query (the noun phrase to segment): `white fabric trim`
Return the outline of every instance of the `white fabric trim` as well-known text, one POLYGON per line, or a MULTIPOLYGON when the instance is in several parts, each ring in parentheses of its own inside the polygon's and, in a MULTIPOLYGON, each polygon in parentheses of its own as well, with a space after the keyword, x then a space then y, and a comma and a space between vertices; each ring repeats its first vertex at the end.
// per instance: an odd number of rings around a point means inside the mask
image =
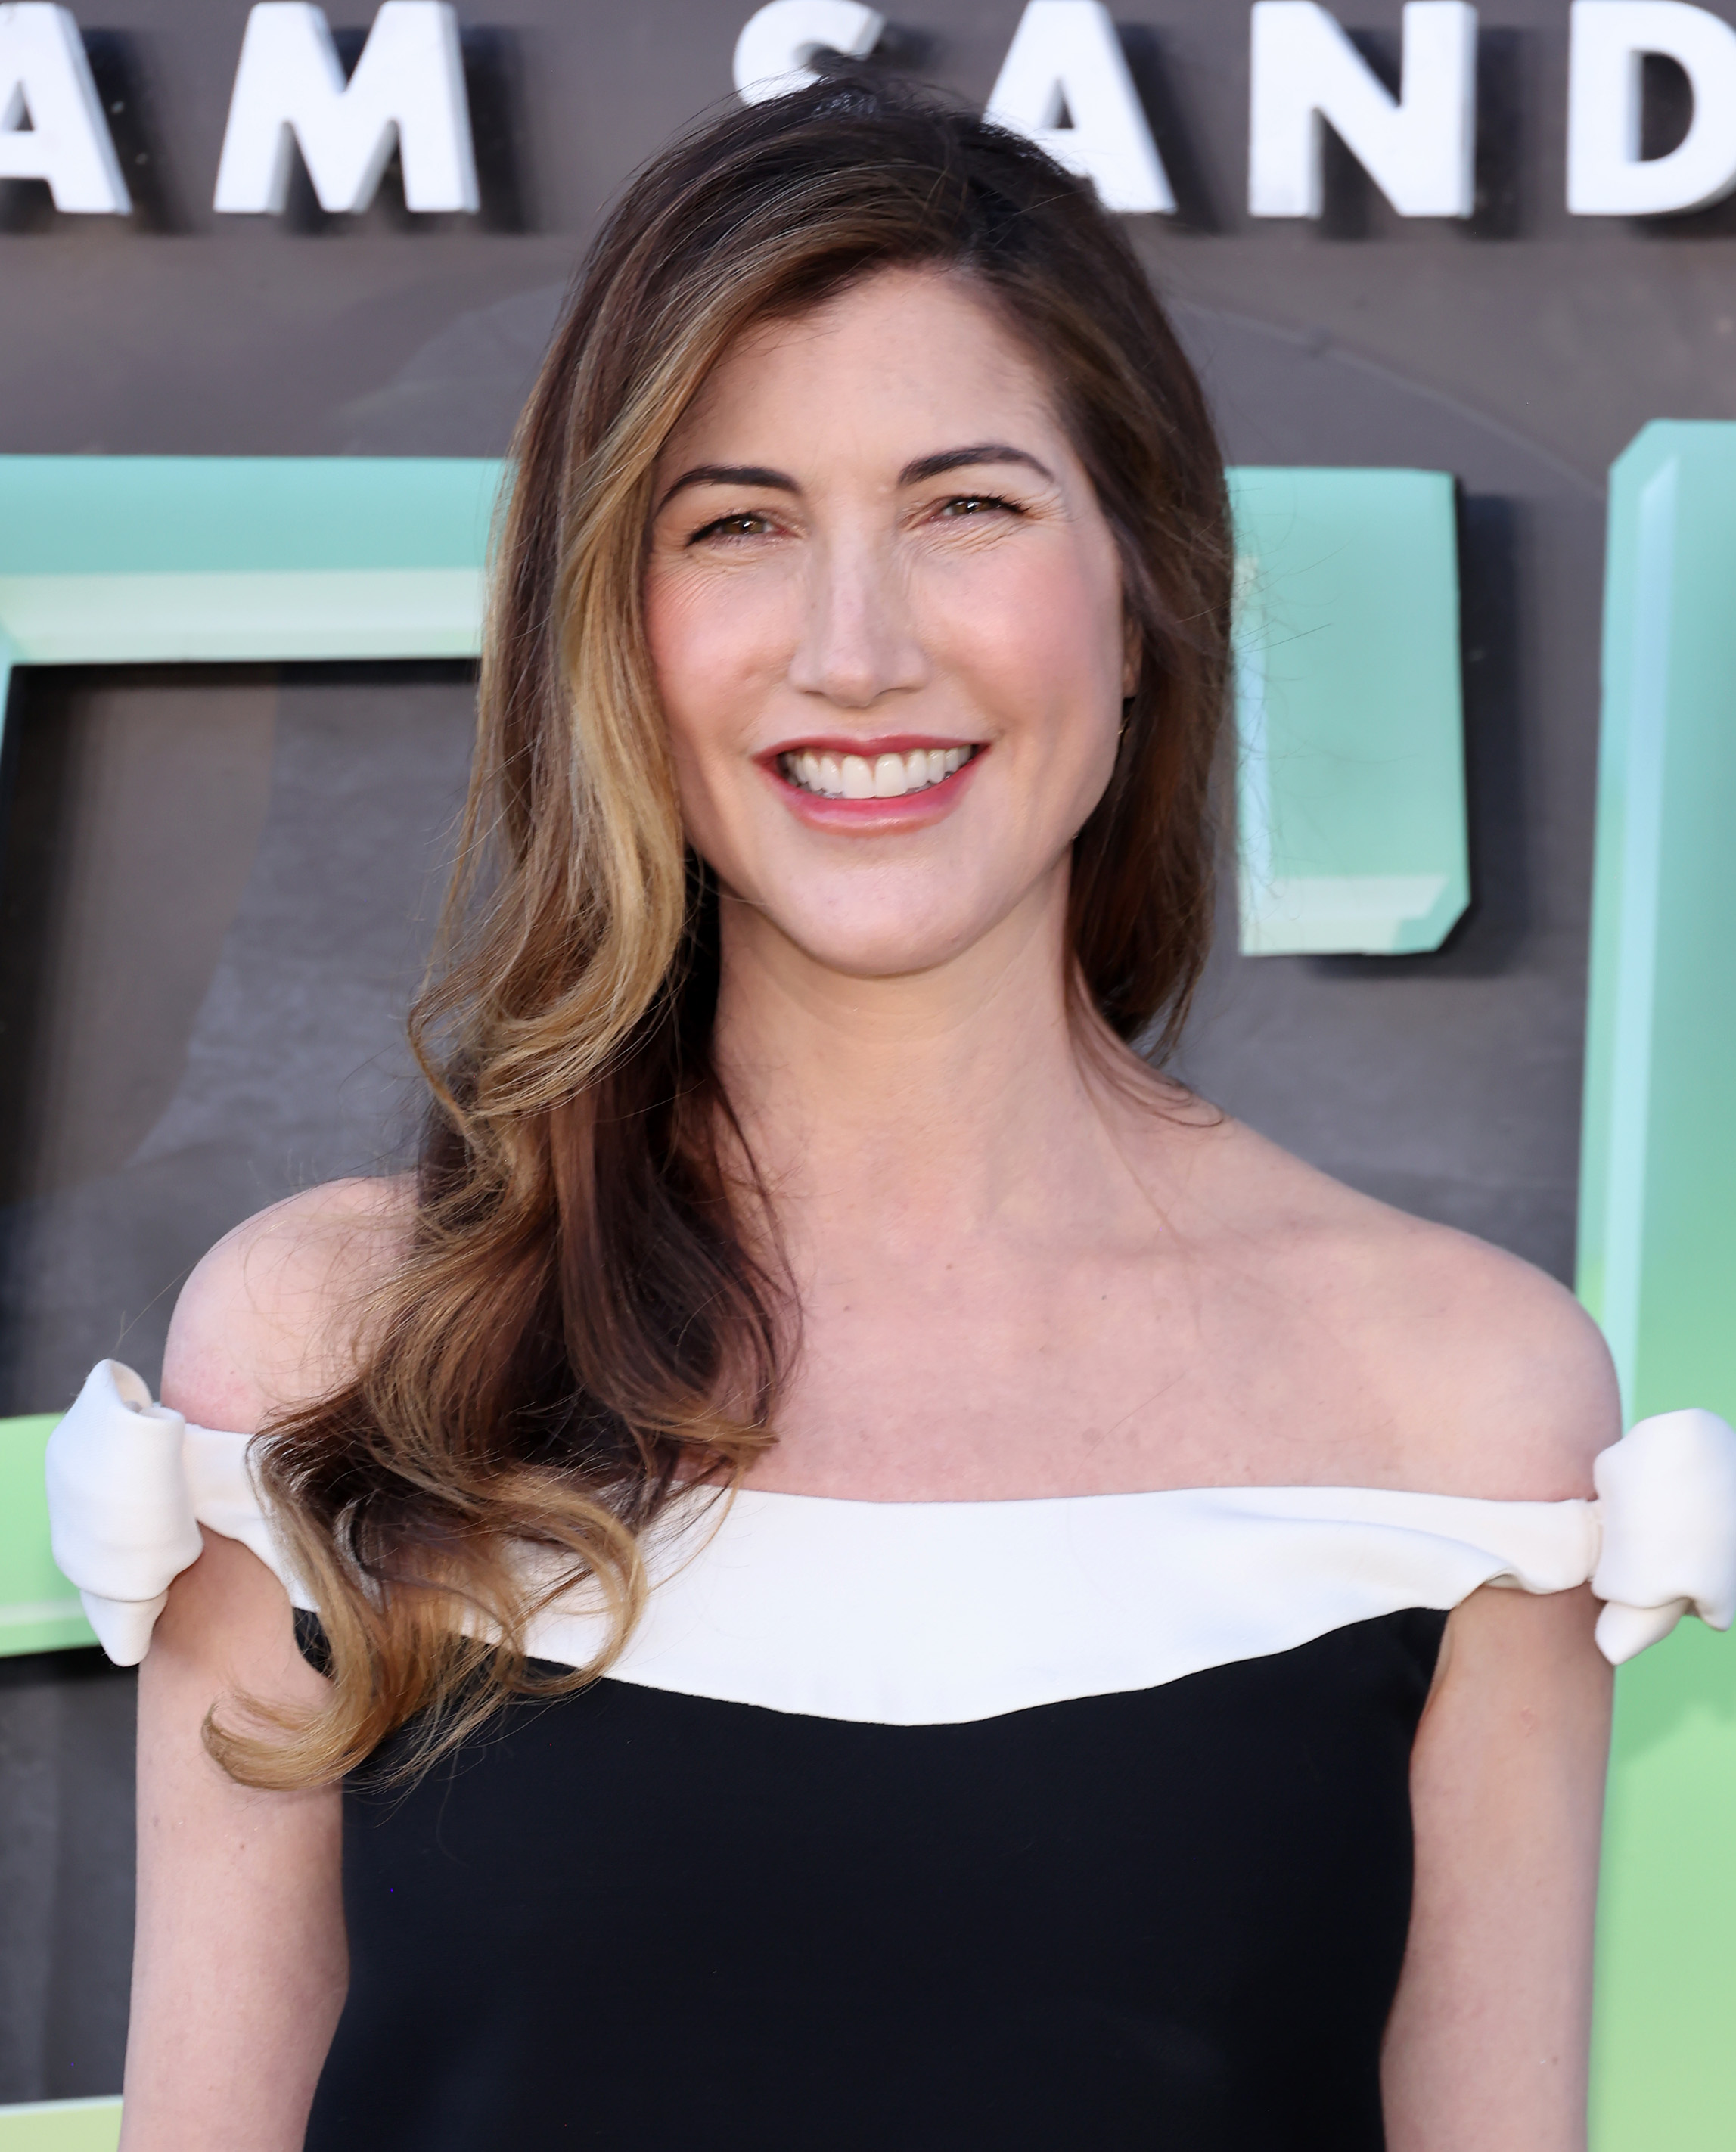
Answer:
MULTIPOLYGON (((610 1677, 669 1691, 834 1718, 895 1724, 959 1723, 1069 1698, 1153 1687, 1214 1666, 1287 1650, 1341 1627, 1411 1606, 1449 1609, 1486 1582, 1546 1594, 1591 1582, 1606 1601, 1597 1641, 1617 1663, 1667 1632, 1690 1606, 1719 1628, 1736 1617, 1736 1433, 1712 1414, 1687 1411, 1647 1421, 1596 1461, 1598 1500, 1530 1504, 1336 1486, 1211 1490, 978 1503, 876 1504, 747 1490, 658 1534, 647 1554, 655 1585, 645 1614, 610 1677)), ((247 1435, 190 1427, 118 1363, 103 1362, 50 1440, 48 1467, 55 1559, 79 1591, 104 1647, 119 1664, 142 1659, 170 1581, 197 1556, 199 1524, 246 1543, 302 1604, 246 1468, 247 1435)), ((576 1667, 596 1655, 602 1617, 571 1605, 542 1617, 530 1639, 537 1655, 576 1667)))

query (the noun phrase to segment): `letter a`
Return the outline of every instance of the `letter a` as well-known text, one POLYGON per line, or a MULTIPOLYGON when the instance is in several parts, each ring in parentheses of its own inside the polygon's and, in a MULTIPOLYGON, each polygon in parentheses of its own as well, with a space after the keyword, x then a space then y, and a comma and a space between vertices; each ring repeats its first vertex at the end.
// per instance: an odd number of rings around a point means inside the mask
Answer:
POLYGON ((1028 0, 990 99, 986 115, 992 122, 1030 139, 1069 170, 1092 181, 1105 209, 1129 214, 1174 212, 1175 201, 1107 9, 1099 0, 1028 0))
POLYGON ((0 179, 34 179, 47 181, 57 211, 68 213, 126 215, 131 207, 75 20, 67 9, 44 0, 17 0, 17 4, 0 5, 0 179))
POLYGON ((321 206, 329 212, 359 212, 371 201, 395 142, 399 150, 406 205, 413 212, 474 211, 479 207, 474 157, 455 15, 445 0, 384 0, 348 85, 322 10, 307 0, 262 0, 251 10, 243 41, 217 177, 214 208, 223 214, 281 212, 287 198, 292 145, 298 144, 321 206))

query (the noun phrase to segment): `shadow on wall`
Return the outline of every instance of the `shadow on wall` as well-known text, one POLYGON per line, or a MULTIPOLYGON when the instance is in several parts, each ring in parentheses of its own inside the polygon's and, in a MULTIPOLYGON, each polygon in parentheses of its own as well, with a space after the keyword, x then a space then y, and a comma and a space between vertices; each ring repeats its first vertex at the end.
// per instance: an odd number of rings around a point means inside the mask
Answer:
POLYGON ((1602 493, 1552 455, 1480 414, 1341 349, 1243 317, 1180 306, 1179 326, 1209 386, 1231 463, 1403 467, 1449 470, 1460 480, 1462 605, 1473 892, 1471 909, 1439 952, 1413 957, 1241 957, 1236 952, 1231 876, 1225 873, 1217 947, 1179 1063, 1205 1094, 1293 1151, 1372 1195, 1508 1246, 1567 1282, 1573 1270, 1597 703, 1597 650, 1585 625, 1598 617, 1603 553, 1602 493))
POLYGON ((0 2104, 109 2094, 119 2089, 127 2019, 133 1911, 133 1764, 135 1680, 93 1650, 0 1660, 0 1901, 4 1909, 5 1946, 0 1952, 0 2104))
POLYGON ((475 693, 465 667, 266 667, 208 681, 202 667, 181 673, 69 674, 39 682, 17 729, 13 804, 0 896, 7 931, 0 947, 0 1127, 11 1132, 0 1170, 0 1413, 59 1408, 102 1354, 130 1360, 155 1387, 173 1297, 190 1264, 236 1221, 299 1187, 380 1165, 409 1129, 409 1073, 402 1017, 422 965, 469 759, 475 693))

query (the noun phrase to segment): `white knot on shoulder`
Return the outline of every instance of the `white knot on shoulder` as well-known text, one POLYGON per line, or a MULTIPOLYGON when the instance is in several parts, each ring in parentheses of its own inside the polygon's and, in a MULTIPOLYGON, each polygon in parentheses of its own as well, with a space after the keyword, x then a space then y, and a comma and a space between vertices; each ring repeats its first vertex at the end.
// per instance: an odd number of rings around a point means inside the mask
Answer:
MULTIPOLYGON (((1596 1500, 1514 1502, 1348 1487, 1230 1488, 987 1502, 872 1503, 744 1490, 694 1538, 677 1528, 647 1551, 657 1589, 612 1677, 655 1688, 835 1718, 901 1723, 953 1723, 1077 1696, 1142 1688, 1231 1661, 1286 1650, 1348 1624, 1409 1607, 1449 1608, 1487 1582, 1543 1595, 1589 1583, 1603 1605, 1596 1638, 1617 1665, 1667 1634, 1689 1609, 1720 1630, 1736 1618, 1736 1432, 1713 1413, 1687 1409, 1647 1419, 1595 1460, 1596 1500)), ((200 1554, 200 1525, 247 1544, 306 1608, 250 1471, 247 1434, 200 1428, 151 1401, 146 1384, 119 1363, 101 1362, 50 1439, 47 1466, 53 1550, 111 1660, 142 1660, 171 1581, 200 1554)), ((530 1642, 537 1656, 583 1665, 602 1641, 596 1611, 571 1602, 541 1617, 530 1642)))
MULTIPOLYGON (((248 1465, 249 1434, 199 1428, 173 1410, 154 1403, 144 1379, 120 1363, 99 1361, 74 1404, 50 1436, 45 1464, 53 1559, 78 1589, 87 1617, 109 1660, 123 1667, 143 1661, 170 1585, 201 1552, 201 1525, 242 1542, 288 1583, 287 1567, 248 1465)), ((297 1604, 309 1603, 290 1585, 297 1604)))

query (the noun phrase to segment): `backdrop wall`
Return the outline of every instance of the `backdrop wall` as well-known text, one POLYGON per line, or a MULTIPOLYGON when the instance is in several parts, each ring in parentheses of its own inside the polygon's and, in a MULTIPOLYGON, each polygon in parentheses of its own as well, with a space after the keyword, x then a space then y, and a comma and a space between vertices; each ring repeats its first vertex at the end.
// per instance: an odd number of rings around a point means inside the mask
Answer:
MULTIPOLYGON (((1185 1049, 1185 1073, 1226 1108, 1359 1187, 1505 1244, 1566 1278, 1572 1264, 1595 761, 1605 470, 1647 419, 1736 416, 1736 207, 1642 221, 1570 217, 1564 200, 1567 20, 1561 0, 1509 0, 1482 15, 1477 213, 1464 221, 1400 219, 1342 152, 1327 155, 1326 213, 1317 222, 1259 221, 1246 215, 1248 11, 1239 0, 1127 0, 1121 33, 1181 211, 1132 226, 1208 382, 1235 462, 1423 466, 1459 478, 1474 903, 1441 952, 1404 959, 1237 957, 1231 917, 1185 1049)), ((97 1354, 116 1351, 153 1379, 174 1283, 202 1246, 239 1216, 310 1179, 378 1160, 403 1133, 396 1028, 461 770, 470 688, 463 668, 426 666, 19 672, 8 714, 5 847, 0 870, 0 1412, 57 1408, 97 1354)), ((479 216, 410 216, 393 173, 363 215, 327 217, 299 179, 282 217, 217 217, 209 206, 246 8, 241 0, 110 0, 82 27, 135 209, 129 219, 60 216, 37 183, 0 180, 0 453, 499 454, 586 232, 633 165, 696 114, 730 95, 730 55, 748 0, 464 0, 464 55, 482 190, 479 216)), ((0 2101, 107 2090, 118 2086, 129 1905, 129 1679, 75 1653, 0 1665, 0 2101)), ((986 98, 1020 14, 1019 0, 926 0, 895 17, 895 50, 970 98, 986 98)), ((1374 63, 1397 77, 1398 0, 1338 8, 1374 63)), ((1672 83, 1657 75, 1654 127, 1668 129, 1672 83)))

